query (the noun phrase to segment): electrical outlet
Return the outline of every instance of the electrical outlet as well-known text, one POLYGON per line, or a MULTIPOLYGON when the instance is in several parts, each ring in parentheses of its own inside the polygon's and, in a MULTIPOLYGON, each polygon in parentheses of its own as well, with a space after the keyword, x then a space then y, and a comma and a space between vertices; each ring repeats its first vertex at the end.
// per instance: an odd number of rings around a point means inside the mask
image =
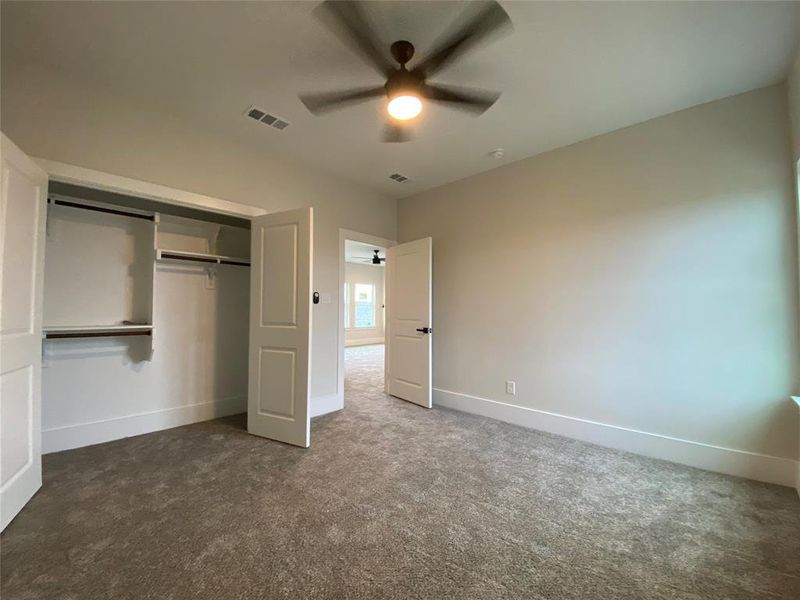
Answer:
POLYGON ((515 386, 516 388, 516 385, 514 381, 506 381, 506 394, 511 395, 515 395, 516 391, 515 386))

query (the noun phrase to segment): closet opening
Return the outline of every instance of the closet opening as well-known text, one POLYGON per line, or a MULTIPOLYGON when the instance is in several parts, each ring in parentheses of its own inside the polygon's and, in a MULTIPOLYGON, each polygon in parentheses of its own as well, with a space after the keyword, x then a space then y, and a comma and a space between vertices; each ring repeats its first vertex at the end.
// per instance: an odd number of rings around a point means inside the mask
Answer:
POLYGON ((244 413, 247 407, 250 281, 250 220, 51 180, 48 191, 45 231, 42 392, 43 452, 53 452, 219 416, 244 413))

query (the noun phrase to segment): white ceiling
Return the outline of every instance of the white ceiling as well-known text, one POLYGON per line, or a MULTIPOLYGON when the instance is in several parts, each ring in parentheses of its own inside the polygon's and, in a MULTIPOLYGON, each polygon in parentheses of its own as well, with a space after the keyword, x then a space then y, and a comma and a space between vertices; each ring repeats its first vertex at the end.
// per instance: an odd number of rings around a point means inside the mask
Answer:
MULTIPOLYGON (((479 119, 438 106, 427 106, 418 128, 419 137, 409 144, 382 144, 378 140, 384 106, 377 100, 322 117, 313 117, 297 99, 297 92, 380 84, 379 77, 310 15, 315 2, 127 2, 3 2, 2 7, 2 69, 7 73, 27 64, 40 64, 82 81, 184 117, 210 132, 313 164, 392 196, 401 197, 513 161, 681 109, 785 80, 800 34, 800 2, 613 3, 593 2, 502 2, 514 23, 514 32, 481 48, 437 77, 437 81, 503 90, 500 101, 479 119), (283 133, 241 116, 254 103, 292 123, 283 133), (498 146, 506 149, 504 160, 491 159, 487 153, 498 146), (411 179, 397 184, 387 177, 398 171, 411 179)), ((463 7, 451 2, 375 2, 368 7, 383 40, 410 39, 421 55, 463 7)))
POLYGON ((385 248, 378 246, 371 245, 351 240, 345 240, 345 258, 346 262, 361 264, 372 264, 364 261, 364 257, 370 258, 374 255, 374 250, 379 250, 379 257, 385 258, 385 248))

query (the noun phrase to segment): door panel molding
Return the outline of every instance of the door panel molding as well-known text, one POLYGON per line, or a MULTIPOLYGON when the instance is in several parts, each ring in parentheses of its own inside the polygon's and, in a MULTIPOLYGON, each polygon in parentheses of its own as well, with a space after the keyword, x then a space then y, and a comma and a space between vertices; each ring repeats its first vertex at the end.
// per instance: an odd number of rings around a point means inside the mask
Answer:
POLYGON ((432 408, 432 238, 425 238, 387 248, 386 273, 386 332, 385 377, 387 393, 427 408, 432 408))
POLYGON ((0 491, 0 530, 4 529, 41 486, 41 359, 45 226, 48 175, 4 135, 1 135, 0 191, 0 356, 0 491))
POLYGON ((310 374, 313 214, 311 207, 255 217, 252 221, 251 236, 251 294, 250 351, 248 401, 248 431, 253 434, 303 447, 310 446, 310 411, 309 406, 310 374))

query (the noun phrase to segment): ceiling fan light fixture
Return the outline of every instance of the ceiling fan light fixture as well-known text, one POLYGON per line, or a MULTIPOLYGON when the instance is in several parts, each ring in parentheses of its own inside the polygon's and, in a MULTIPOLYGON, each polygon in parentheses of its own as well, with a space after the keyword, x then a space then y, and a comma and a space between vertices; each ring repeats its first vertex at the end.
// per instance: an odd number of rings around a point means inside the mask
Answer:
POLYGON ((392 58, 386 56, 381 39, 371 25, 362 0, 323 0, 314 12, 328 28, 384 78, 384 84, 329 92, 301 94, 300 99, 313 115, 321 115, 328 111, 380 97, 389 98, 385 105, 391 120, 383 126, 382 142, 395 143, 410 141, 413 132, 409 122, 419 116, 423 108, 423 102, 441 103, 456 109, 482 114, 496 102, 501 94, 485 90, 429 83, 427 80, 498 31, 511 29, 511 19, 497 0, 485 0, 472 2, 459 21, 434 42, 426 57, 415 59, 415 47, 410 41, 401 39, 392 43, 389 49, 392 58), (406 67, 412 60, 416 60, 410 70, 406 67))
POLYGON ((409 120, 418 116, 422 109, 422 102, 418 96, 405 93, 391 98, 387 106, 388 113, 392 118, 403 121, 409 120))

